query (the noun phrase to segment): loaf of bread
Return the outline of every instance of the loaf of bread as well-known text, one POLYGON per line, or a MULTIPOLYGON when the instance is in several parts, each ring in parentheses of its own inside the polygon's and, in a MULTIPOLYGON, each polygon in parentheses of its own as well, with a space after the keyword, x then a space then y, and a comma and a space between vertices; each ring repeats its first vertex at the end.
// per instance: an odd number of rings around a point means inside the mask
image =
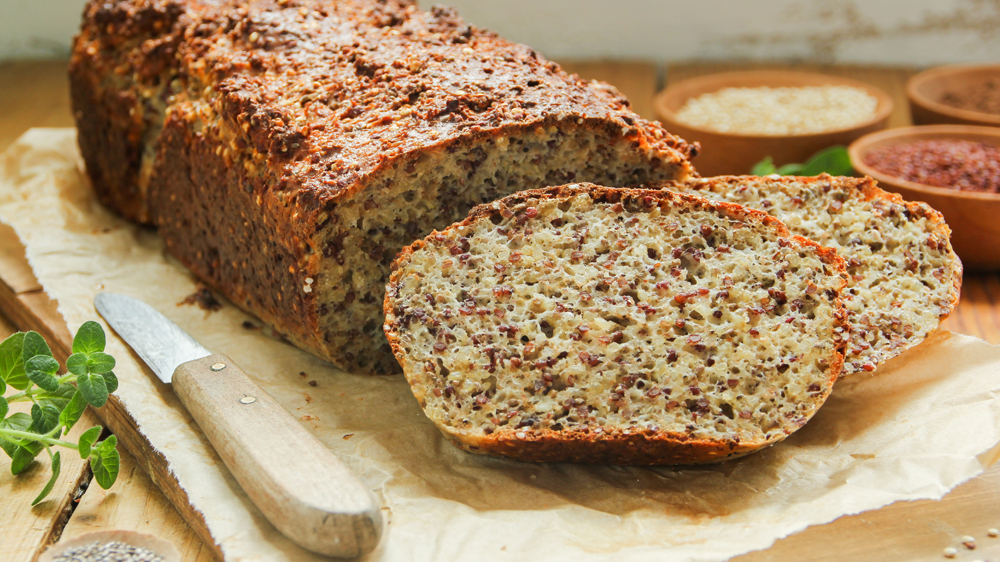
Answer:
POLYGON ((563 461, 645 465, 712 462, 740 456, 781 440, 803 425, 825 401, 842 366, 845 328, 839 291, 847 283, 843 260, 832 250, 790 233, 780 222, 762 212, 669 191, 614 189, 585 184, 522 192, 474 209, 468 218, 405 248, 394 263, 385 299, 385 331, 413 391, 429 418, 457 445, 473 452, 499 454, 530 461, 563 461))
POLYGON ((585 179, 617 186, 687 177, 694 148, 633 113, 624 97, 607 84, 583 82, 531 50, 466 24, 446 7, 424 12, 401 0, 253 0, 90 0, 69 66, 72 100, 86 169, 101 200, 127 217, 157 226, 170 251, 202 280, 297 344, 350 371, 377 373, 399 371, 382 331, 382 299, 391 261, 405 244, 466 216, 473 206, 519 190, 585 179))
POLYGON ((661 186, 671 189, 684 190, 716 200, 730 202, 765 211, 784 222, 790 231, 836 250, 846 261, 850 279, 844 298, 851 330, 843 376, 872 371, 880 364, 924 340, 957 305, 962 281, 962 264, 950 245, 950 231, 941 214, 922 202, 906 202, 898 195, 882 191, 871 178, 852 178, 823 175, 815 178, 769 176, 765 177, 725 177, 698 179, 661 186))

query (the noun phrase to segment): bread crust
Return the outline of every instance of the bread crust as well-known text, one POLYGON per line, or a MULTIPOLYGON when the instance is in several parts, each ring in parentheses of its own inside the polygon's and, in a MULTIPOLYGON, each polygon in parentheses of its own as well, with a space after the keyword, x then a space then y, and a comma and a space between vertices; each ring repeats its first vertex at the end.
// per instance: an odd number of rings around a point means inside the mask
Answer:
MULTIPOLYGON (((445 161, 459 149, 471 151, 550 130, 569 137, 594 134, 601 146, 614 146, 633 159, 635 178, 621 178, 624 183, 689 176, 696 148, 636 115, 615 88, 567 74, 532 50, 466 24, 451 9, 440 7, 421 13, 411 2, 394 0, 294 1, 123 0, 113 3, 89 1, 70 62, 71 91, 82 153, 99 200, 130 219, 158 226, 171 252, 205 282, 300 346, 348 370, 381 373, 384 366, 361 363, 385 344, 376 322, 368 333, 341 334, 332 339, 324 326, 363 324, 336 308, 357 308, 364 297, 323 302, 319 288, 350 286, 349 271, 341 278, 323 278, 323 261, 343 260, 343 248, 331 243, 325 230, 363 231, 349 208, 373 204, 400 171, 429 160, 445 161), (346 351, 343 341, 369 341, 360 354, 346 351)), ((386 274, 390 249, 373 244, 369 249, 386 274)), ((431 230, 430 225, 418 225, 407 241, 431 230)), ((378 313, 381 287, 368 303, 378 313)), ((386 346, 385 361, 395 367, 386 346)))
MULTIPOLYGON (((500 455, 529 462, 565 462, 634 465, 666 465, 711 463, 740 457, 771 445, 787 436, 789 432, 760 442, 696 439, 687 434, 643 429, 625 430, 609 427, 591 428, 587 430, 515 429, 502 427, 490 435, 462 433, 432 417, 435 424, 454 444, 469 452, 500 455)), ((589 184, 570 184, 549 188, 520 192, 473 209, 468 218, 441 231, 437 231, 403 249, 392 264, 392 272, 384 301, 385 333, 418 401, 424 406, 427 400, 416 385, 417 375, 410 367, 400 337, 401 320, 395 313, 393 300, 398 294, 398 285, 405 265, 438 234, 444 234, 485 221, 502 218, 504 213, 536 201, 565 199, 584 192, 598 202, 617 202, 627 198, 639 198, 657 204, 703 206, 745 223, 756 223, 799 246, 812 248, 840 279, 840 290, 848 283, 844 260, 832 249, 823 247, 810 240, 790 234, 784 224, 768 214, 731 203, 716 202, 694 195, 666 190, 611 188, 589 184)), ((816 402, 816 408, 798 424, 803 425, 826 399, 843 367, 845 340, 839 340, 834 353, 829 359, 829 383, 816 402)), ((839 295, 834 301, 834 316, 839 326, 846 328, 844 305, 839 295)))
MULTIPOLYGON (((845 189, 855 193, 858 198, 865 202, 878 201, 885 205, 874 205, 881 208, 896 206, 904 206, 907 217, 925 218, 934 225, 933 235, 947 244, 945 253, 950 257, 954 266, 951 271, 949 283, 951 287, 947 301, 938 304, 940 311, 937 322, 943 322, 956 308, 960 299, 963 274, 963 266, 959 258, 951 247, 950 240, 951 231, 942 214, 925 203, 905 200, 899 194, 882 190, 873 178, 866 176, 861 178, 843 177, 832 177, 826 173, 815 177, 779 176, 769 176, 762 178, 743 176, 723 176, 708 178, 694 178, 681 182, 666 182, 655 184, 655 188, 680 190, 698 192, 731 192, 748 183, 766 181, 770 184, 775 184, 786 190, 794 188, 797 192, 802 185, 807 189, 824 189, 836 182, 839 189, 845 189)), ((866 372, 863 368, 856 369, 847 364, 840 378, 866 372)), ((899 353, 921 342, 922 338, 899 349, 899 353)))

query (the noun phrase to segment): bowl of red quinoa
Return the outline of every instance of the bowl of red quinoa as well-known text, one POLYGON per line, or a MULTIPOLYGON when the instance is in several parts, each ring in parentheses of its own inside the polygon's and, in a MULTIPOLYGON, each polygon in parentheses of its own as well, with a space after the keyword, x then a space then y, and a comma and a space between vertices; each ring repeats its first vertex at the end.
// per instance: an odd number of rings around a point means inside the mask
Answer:
POLYGON ((907 200, 924 201, 942 213, 952 231, 951 243, 968 270, 1000 270, 1000 153, 1000 128, 959 125, 931 125, 893 129, 867 135, 851 144, 848 149, 855 171, 876 179, 882 188, 899 193, 907 200))
POLYGON ((870 84, 837 76, 814 73, 786 71, 747 71, 705 75, 677 82, 657 95, 653 103, 657 116, 667 129, 687 140, 700 142, 702 147, 695 164, 702 176, 747 174, 758 161, 770 156, 776 165, 805 161, 818 151, 836 145, 846 145, 865 134, 884 129, 894 106, 891 97, 870 84))
POLYGON ((955 124, 1000 127, 1000 64, 956 65, 931 68, 911 77, 906 88, 913 122, 918 125, 945 124, 955 124))

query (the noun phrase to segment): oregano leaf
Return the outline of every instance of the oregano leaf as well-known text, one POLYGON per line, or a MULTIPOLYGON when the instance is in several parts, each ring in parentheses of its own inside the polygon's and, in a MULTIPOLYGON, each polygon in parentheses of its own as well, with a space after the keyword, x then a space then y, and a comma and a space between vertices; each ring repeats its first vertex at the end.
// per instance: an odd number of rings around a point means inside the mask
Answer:
POLYGON ((765 176, 777 173, 777 170, 773 162, 773 160, 770 156, 766 156, 763 160, 754 165, 749 174, 756 176, 765 176))
POLYGON ((819 152, 812 156, 803 166, 800 175, 805 176, 815 176, 825 172, 835 176, 845 176, 853 174, 853 168, 847 148, 839 145, 830 147, 819 152))
POLYGON ((0 344, 0 378, 4 379, 6 384, 18 390, 23 390, 29 386, 30 382, 24 370, 23 345, 25 334, 20 331, 4 339, 0 344))
POLYGON ((44 390, 50 392, 54 392, 58 390, 60 384, 54 375, 58 372, 59 366, 58 362, 52 357, 43 355, 36 355, 27 360, 25 364, 25 371, 29 379, 35 384, 44 390))
POLYGON ((25 363, 33 357, 41 355, 51 357, 52 353, 48 345, 40 334, 33 331, 25 332, 23 343, 22 352, 25 363))
POLYGON ((115 448, 116 444, 116 439, 113 434, 91 451, 90 460, 95 479, 103 489, 107 489, 111 487, 116 480, 120 467, 120 456, 118 452, 115 448))
POLYGON ((776 173, 783 176, 802 175, 808 175, 803 173, 804 169, 804 165, 797 163, 790 163, 782 166, 777 169, 776 173))
POLYGON ((103 352, 95 352, 90 354, 87 359, 87 365, 88 371, 92 374, 101 374, 109 372, 114 368, 116 363, 113 357, 103 352))
POLYGON ((53 405, 48 403, 37 403, 32 405, 31 412, 31 416, 32 422, 29 431, 42 435, 47 434, 59 425, 60 410, 53 405))
POLYGON ((61 410, 66 406, 77 391, 77 389, 74 385, 67 383, 60 383, 58 389, 53 392, 41 392, 35 395, 37 400, 41 402, 48 402, 53 404, 61 410))
POLYGON ((77 352, 68 357, 66 361, 66 368, 71 373, 79 376, 87 373, 87 360, 88 358, 86 354, 81 352, 77 352))
POLYGON ((73 354, 80 353, 87 355, 97 352, 104 352, 106 344, 106 338, 105 333, 100 324, 94 321, 87 321, 81 325, 73 339, 72 350, 73 354))
MULTIPOLYGON (((28 414, 21 412, 12 414, 5 419, 0 420, 0 429, 7 429, 19 431, 27 431, 32 422, 31 418, 28 414)), ((9 457, 13 457, 20 441, 13 438, 8 438, 0 435, 0 446, 9 457)))
POLYGON ((12 456, 11 471, 12 475, 18 475, 27 469, 37 454, 37 452, 33 452, 23 446, 18 446, 12 456))
POLYGON ((95 407, 101 407, 107 402, 108 394, 106 383, 104 379, 101 375, 83 375, 77 377, 77 386, 88 403, 95 407))
POLYGON ((113 393, 118 389, 119 383, 116 375, 111 371, 101 374, 101 376, 105 379, 106 386, 109 394, 113 393))
POLYGON ((34 506, 41 502, 52 490, 57 479, 60 473, 61 466, 60 457, 60 452, 56 451, 53 456, 51 465, 52 475, 38 496, 33 500, 31 505, 34 506))
POLYGON ((92 447, 99 437, 103 429, 101 426, 94 426, 86 431, 79 437, 78 448, 81 458, 87 458, 90 456, 92 447))
POLYGON ((66 428, 67 433, 81 417, 87 406, 87 402, 82 393, 76 388, 73 396, 59 414, 59 423, 66 428))

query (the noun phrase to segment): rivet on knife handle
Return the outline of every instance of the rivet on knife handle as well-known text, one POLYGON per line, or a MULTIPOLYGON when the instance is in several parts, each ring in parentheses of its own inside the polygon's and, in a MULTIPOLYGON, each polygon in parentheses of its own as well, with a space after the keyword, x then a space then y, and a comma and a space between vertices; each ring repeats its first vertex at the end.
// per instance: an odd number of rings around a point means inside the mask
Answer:
POLYGON ((308 550, 335 557, 356 557, 371 551, 377 546, 382 530, 382 519, 379 506, 365 486, 319 441, 227 357, 217 354, 181 364, 173 374, 173 388, 243 489, 268 520, 287 537, 308 550))

